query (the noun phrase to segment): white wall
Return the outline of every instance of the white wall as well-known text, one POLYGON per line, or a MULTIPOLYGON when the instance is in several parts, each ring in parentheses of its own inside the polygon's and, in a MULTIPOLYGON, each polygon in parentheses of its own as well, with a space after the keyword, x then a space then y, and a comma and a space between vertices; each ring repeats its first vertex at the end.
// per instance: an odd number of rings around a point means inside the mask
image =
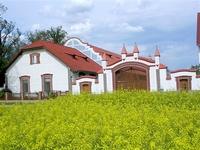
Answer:
POLYGON ((150 67, 149 73, 150 79, 149 77, 150 83, 150 91, 157 91, 157 85, 156 72, 156 67, 150 67))
POLYGON ((106 86, 107 92, 111 92, 115 89, 113 89, 113 84, 112 71, 110 70, 105 70, 106 75, 106 79, 107 85, 106 84, 107 88, 106 86))
POLYGON ((33 50, 35 51, 30 51, 24 52, 17 58, 7 70, 6 72, 8 77, 8 88, 12 90, 15 94, 20 92, 20 81, 19 77, 22 76, 26 76, 24 75, 30 76, 30 92, 32 93, 37 92, 42 90, 42 86, 41 75, 49 73, 49 74, 53 74, 53 80, 52 78, 53 84, 53 90, 59 90, 64 91, 69 89, 68 86, 68 71, 67 66, 60 61, 47 51, 45 50, 33 50), (33 53, 37 53, 35 52, 40 53, 40 64, 34 64, 30 65, 30 54, 33 53))
POLYGON ((164 91, 175 91, 179 90, 177 88, 176 81, 176 77, 183 76, 190 76, 192 77, 191 84, 191 90, 200 90, 200 78, 196 78, 196 73, 194 72, 187 72, 185 71, 174 73, 171 74, 171 78, 170 80, 166 80, 166 75, 165 71, 166 71, 165 69, 161 69, 161 71, 159 72, 161 72, 160 76, 161 80, 161 89, 163 86, 164 91))
POLYGON ((97 83, 95 83, 95 79, 85 77, 84 79, 84 75, 82 78, 76 80, 76 85, 72 85, 72 88, 73 94, 79 94, 81 92, 80 89, 80 83, 83 82, 91 82, 91 93, 99 94, 104 92, 103 85, 103 74, 99 74, 99 82, 97 83))

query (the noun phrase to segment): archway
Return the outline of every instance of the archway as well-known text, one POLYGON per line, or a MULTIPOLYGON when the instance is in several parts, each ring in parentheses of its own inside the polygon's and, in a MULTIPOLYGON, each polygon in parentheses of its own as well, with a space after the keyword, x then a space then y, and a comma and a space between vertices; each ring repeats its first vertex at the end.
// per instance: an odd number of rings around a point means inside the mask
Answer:
POLYGON ((135 62, 128 62, 121 64, 112 69, 113 75, 113 85, 115 90, 122 88, 125 89, 141 89, 148 90, 150 89, 149 80, 149 67, 146 65, 141 63, 135 62))

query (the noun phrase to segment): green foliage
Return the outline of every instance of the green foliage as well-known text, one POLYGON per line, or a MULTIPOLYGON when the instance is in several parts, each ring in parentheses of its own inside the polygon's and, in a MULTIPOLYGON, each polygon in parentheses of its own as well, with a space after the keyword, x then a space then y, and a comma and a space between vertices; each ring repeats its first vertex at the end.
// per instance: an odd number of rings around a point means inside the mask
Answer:
POLYGON ((37 102, 33 104, 22 103, 13 105, 9 107, 1 105, 0 110, 0 149, 57 149, 61 150, 74 149, 121 149, 139 150, 162 149, 191 149, 193 150, 200 149, 200 114, 199 110, 200 106, 200 92, 167 92, 163 93, 159 92, 137 91, 122 91, 111 93, 95 95, 85 93, 78 95, 69 95, 41 103, 37 102))
POLYGON ((10 89, 6 88, 1 91, 3 92, 7 92, 12 93, 12 91, 10 89))
POLYGON ((195 69, 197 74, 200 74, 200 65, 195 65, 193 66, 192 64, 191 69, 195 69))
POLYGON ((0 86, 2 86, 5 81, 4 82, 4 78, 5 68, 7 64, 14 55, 18 52, 19 48, 19 46, 23 46, 20 41, 21 32, 17 28, 15 31, 15 23, 11 21, 7 21, 6 19, 3 19, 2 14, 6 12, 7 8, 0 3, 0 76, 1 80, 0 82, 0 86))
POLYGON ((2 91, 0 91, 0 99, 4 97, 4 92, 2 91))
POLYGON ((48 30, 35 30, 34 32, 30 31, 27 31, 26 34, 27 39, 29 43, 35 42, 35 41, 39 40, 43 40, 50 41, 48 40, 53 39, 55 43, 60 44, 64 44, 64 41, 65 43, 67 36, 67 32, 61 28, 63 27, 61 26, 59 26, 55 28, 53 27, 52 27, 48 30))
POLYGON ((10 89, 6 88, 0 91, 0 98, 3 98, 4 97, 4 93, 7 92, 12 93, 12 91, 10 89))

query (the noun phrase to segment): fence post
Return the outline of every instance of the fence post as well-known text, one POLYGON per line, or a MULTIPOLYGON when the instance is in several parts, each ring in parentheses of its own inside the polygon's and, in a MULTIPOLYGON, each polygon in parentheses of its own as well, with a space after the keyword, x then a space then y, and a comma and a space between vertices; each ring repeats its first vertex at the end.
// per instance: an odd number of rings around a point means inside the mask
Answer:
POLYGON ((61 95, 61 91, 58 91, 57 94, 59 98, 61 95))
POLYGON ((21 100, 24 100, 24 92, 21 92, 21 100))
POLYGON ((42 100, 42 92, 40 90, 38 94, 38 99, 41 100, 42 100))
POLYGON ((4 95, 5 100, 8 100, 8 92, 5 92, 4 95))

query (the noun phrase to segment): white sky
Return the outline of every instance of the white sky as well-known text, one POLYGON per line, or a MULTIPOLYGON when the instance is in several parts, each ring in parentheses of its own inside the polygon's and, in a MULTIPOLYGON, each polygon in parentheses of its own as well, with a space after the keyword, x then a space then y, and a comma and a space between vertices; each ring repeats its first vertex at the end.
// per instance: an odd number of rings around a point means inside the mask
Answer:
POLYGON ((174 70, 178 69, 187 68, 198 64, 198 50, 196 44, 196 20, 198 11, 200 11, 200 0, 33 0, 1 0, 1 3, 8 8, 7 12, 3 14, 3 18, 10 21, 16 22, 16 27, 20 29, 20 31, 25 32, 29 30, 33 31, 36 29, 48 29, 51 27, 55 27, 62 26, 68 33, 68 37, 78 37, 83 41, 119 54, 120 54, 123 44, 125 44, 127 51, 131 54, 136 41, 140 52, 140 56, 146 57, 150 54, 154 60, 154 52, 157 45, 161 55, 161 63, 167 65, 170 70, 174 70))

